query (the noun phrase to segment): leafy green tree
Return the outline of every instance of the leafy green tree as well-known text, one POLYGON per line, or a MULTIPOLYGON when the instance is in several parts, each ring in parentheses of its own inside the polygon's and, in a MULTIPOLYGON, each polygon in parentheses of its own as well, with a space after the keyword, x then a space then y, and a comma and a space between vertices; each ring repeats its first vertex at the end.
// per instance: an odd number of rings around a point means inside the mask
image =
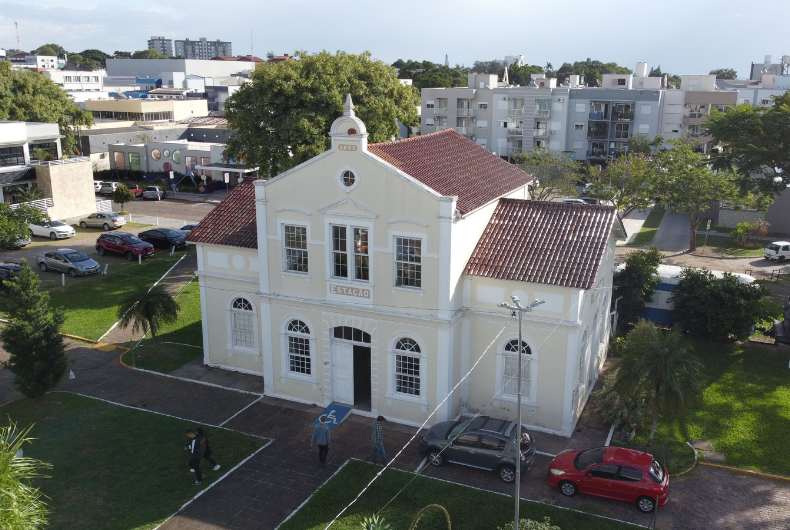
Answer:
POLYGON ((67 370, 68 362, 63 339, 58 330, 66 318, 62 309, 52 309, 49 305, 49 294, 39 290, 41 281, 24 258, 21 262, 22 269, 16 275, 16 281, 7 283, 8 292, 4 297, 3 306, 12 322, 0 330, 0 339, 9 355, 8 368, 14 374, 13 383, 16 389, 26 396, 32 398, 37 397, 56 387, 67 370))
POLYGON ((631 394, 621 395, 614 387, 616 376, 616 370, 612 370, 604 376, 603 388, 593 393, 595 397, 593 404, 593 409, 605 425, 612 425, 616 426, 623 425, 630 428, 640 426, 650 418, 649 395, 645 392, 638 394, 631 394))
POLYGON ((59 124, 60 133, 64 136, 61 141, 63 153, 78 153, 78 135, 81 127, 93 125, 93 118, 90 112, 79 108, 61 88, 50 80, 36 73, 29 71, 15 71, 11 69, 11 62, 0 60, 0 120, 23 121, 32 121, 59 124))
POLYGON ((132 329, 134 333, 150 331, 154 342, 154 349, 158 354, 156 334, 164 323, 174 323, 178 317, 180 306, 176 301, 165 289, 162 285, 156 285, 150 288, 139 284, 136 289, 128 292, 121 302, 118 309, 119 327, 125 328, 132 324, 132 329))
POLYGON ((543 74, 544 72, 540 66, 534 65, 525 65, 521 66, 511 65, 508 69, 509 80, 511 84, 526 86, 530 83, 532 74, 543 74))
POLYGON ((30 52, 37 55, 54 56, 59 56, 63 55, 67 53, 65 49, 61 46, 57 44, 51 43, 40 46, 30 52))
POLYGON ((13 248, 16 242, 21 239, 28 237, 29 233, 28 225, 31 223, 40 224, 45 220, 45 216, 36 208, 26 204, 20 204, 14 209, 7 203, 0 203, 0 249, 13 248))
POLYGON ((50 464, 29 457, 15 456, 27 444, 34 440, 29 436, 33 426, 18 432, 16 424, 12 423, 0 429, 0 528, 7 530, 42 530, 47 527, 47 516, 49 511, 43 499, 44 495, 33 485, 33 481, 48 477, 41 472, 51 468, 50 464))
POLYGON ((671 300, 674 306, 673 313, 677 327, 695 336, 715 341, 721 341, 729 338, 740 339, 749 334, 759 321, 771 318, 772 314, 770 307, 764 299, 771 292, 768 288, 757 283, 745 284, 739 282, 737 277, 726 272, 722 278, 717 278, 708 270, 684 268, 680 280, 672 292, 671 300))
POLYGON ((492 60, 490 61, 475 61, 472 67, 472 71, 475 73, 484 74, 496 74, 501 76, 504 70, 504 64, 497 60, 492 60))
POLYGON ((576 73, 572 64, 565 62, 561 66, 556 72, 557 83, 560 84, 566 81, 569 77, 571 75, 576 73))
POLYGON ((592 197, 611 202, 618 210, 633 208, 647 208, 652 201, 653 169, 651 160, 641 154, 629 153, 625 156, 620 156, 605 166, 590 166, 588 180, 593 185, 587 190, 586 195, 592 197))
POLYGON ((113 58, 116 59, 131 59, 132 57, 132 53, 127 51, 119 51, 117 50, 113 52, 113 58))
POLYGON ((578 194, 574 186, 578 179, 577 169, 575 162, 561 152, 538 148, 535 148, 524 154, 515 156, 516 164, 530 174, 534 179, 529 188, 530 198, 536 201, 548 201, 555 198, 578 194))
POLYGON ((457 66, 454 68, 436 64, 430 61, 416 61, 410 60, 405 62, 399 59, 395 64, 401 64, 398 68, 398 79, 412 79, 414 87, 418 89, 426 88, 467 86, 467 73, 457 66))
POLYGON ((17 197, 20 202, 30 202, 41 199, 43 196, 41 191, 37 188, 29 188, 19 191, 17 197))
POLYGON ((89 59, 93 61, 101 67, 104 68, 106 67, 106 59, 112 57, 101 50, 95 49, 87 49, 80 52, 80 55, 86 59, 89 59))
POLYGON ((169 56, 162 54, 155 50, 151 49, 144 50, 138 50, 131 54, 131 59, 165 59, 169 58, 169 56))
POLYGON ((718 145, 721 149, 719 153, 713 155, 713 167, 722 170, 735 169, 739 175, 742 188, 765 191, 777 194, 790 185, 790 157, 788 151, 790 144, 790 91, 780 96, 771 96, 774 104, 766 106, 739 105, 724 112, 713 110, 704 125, 704 134, 712 136, 711 145, 718 145))
POLYGON ((618 327, 622 330, 627 329, 644 314, 646 303, 650 301, 659 282, 655 276, 662 257, 661 251, 655 247, 650 246, 643 250, 632 251, 627 254, 624 270, 615 274, 613 280, 613 299, 617 301, 618 319, 618 327))
POLYGON ((418 122, 416 108, 420 103, 419 91, 411 86, 404 86, 399 82, 394 69, 371 57, 368 51, 358 56, 341 52, 333 55, 325 51, 317 54, 298 51, 295 56, 297 60, 260 64, 251 75, 252 82, 244 85, 228 99, 226 115, 230 127, 238 131, 228 142, 228 151, 232 156, 245 159, 248 166, 260 168, 261 173, 274 176, 328 150, 331 144, 328 132, 332 122, 342 114, 347 94, 351 94, 357 115, 366 125, 370 142, 389 141, 397 136, 398 121, 410 127, 418 122))
POLYGON ((85 57, 80 54, 73 54, 68 56, 68 60, 78 66, 83 66, 95 70, 101 67, 100 66, 99 63, 89 58, 85 57))
POLYGON ((703 364, 693 353, 693 348, 683 341, 679 327, 667 333, 654 324, 641 319, 627 336, 622 348, 622 358, 616 369, 616 378, 613 387, 622 395, 635 395, 646 394, 651 397, 652 424, 648 444, 652 445, 654 435, 661 412, 678 412, 683 410, 702 394, 702 390, 699 378, 703 364))
POLYGON ((633 136, 628 139, 628 152, 641 155, 654 155, 664 142, 664 138, 660 135, 656 135, 652 140, 645 136, 633 136))
POLYGON ((715 74, 717 79, 737 79, 737 73, 734 69, 728 68, 721 68, 719 69, 710 70, 709 74, 715 74))
POLYGON ((135 195, 127 186, 123 184, 119 184, 116 189, 112 194, 113 201, 120 205, 122 212, 125 203, 131 202, 135 199, 135 195))

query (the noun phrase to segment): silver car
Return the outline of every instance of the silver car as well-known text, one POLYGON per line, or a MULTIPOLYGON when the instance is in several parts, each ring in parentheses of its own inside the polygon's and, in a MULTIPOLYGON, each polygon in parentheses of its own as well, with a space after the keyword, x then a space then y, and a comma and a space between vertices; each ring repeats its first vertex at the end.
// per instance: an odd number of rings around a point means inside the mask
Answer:
POLYGON ((67 238, 75 236, 75 229, 71 226, 58 221, 45 221, 43 224, 39 225, 31 223, 29 226, 30 233, 35 236, 48 237, 52 240, 56 240, 62 238, 67 238))
POLYGON ((106 231, 111 229, 120 227, 126 224, 126 220, 119 214, 115 212, 101 212, 92 214, 85 218, 80 219, 79 223, 82 228, 95 227, 102 228, 106 231))
POLYGON ((147 186, 144 190, 142 195, 144 200, 152 199, 153 200, 160 200, 163 198, 167 198, 167 192, 158 186, 147 186))
POLYGON ((60 250, 48 252, 43 255, 37 255, 35 259, 36 263, 43 273, 49 270, 68 273, 72 277, 94 274, 99 272, 100 268, 100 264, 81 252, 70 249, 58 249, 60 250))
POLYGON ((120 182, 103 182, 99 191, 100 195, 111 195, 117 188, 120 182))

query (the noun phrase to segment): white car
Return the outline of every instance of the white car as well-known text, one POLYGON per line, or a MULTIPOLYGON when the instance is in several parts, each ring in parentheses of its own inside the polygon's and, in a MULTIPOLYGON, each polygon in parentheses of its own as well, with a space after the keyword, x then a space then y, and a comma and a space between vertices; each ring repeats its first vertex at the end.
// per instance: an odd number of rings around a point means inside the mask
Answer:
POLYGON ((786 259, 790 258, 790 242, 784 241, 777 241, 769 244, 764 250, 764 258, 768 260, 784 261, 786 259))
POLYGON ((71 226, 58 221, 50 221, 40 225, 29 223, 29 229, 32 235, 36 236, 47 237, 53 240, 68 238, 75 236, 75 229, 71 226))
POLYGON ((93 180, 94 184, 95 193, 99 193, 103 184, 103 182, 101 181, 94 181, 93 180))

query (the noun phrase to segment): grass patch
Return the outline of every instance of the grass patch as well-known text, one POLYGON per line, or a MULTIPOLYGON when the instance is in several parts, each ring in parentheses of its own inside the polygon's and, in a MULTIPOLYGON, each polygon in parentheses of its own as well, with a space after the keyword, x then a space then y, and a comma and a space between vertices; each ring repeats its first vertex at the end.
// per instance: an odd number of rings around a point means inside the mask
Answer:
POLYGON ((742 246, 738 245, 735 237, 709 235, 707 238, 707 246, 705 243, 705 232, 696 233, 697 253, 717 254, 738 257, 762 257, 764 248, 767 242, 763 241, 750 241, 747 246, 742 246))
MULTIPOLYGON (((107 232, 100 227, 98 228, 91 227, 83 228, 78 225, 72 225, 75 229, 76 235, 94 235, 98 237, 101 234, 107 232)), ((143 228, 148 227, 153 225, 142 223, 133 223, 127 222, 126 224, 114 230, 112 228, 109 232, 117 231, 120 232, 134 232, 130 229, 143 228)), ((62 241, 68 241, 67 239, 62 241)))
MULTIPOLYGON (((396 497, 380 514, 392 528, 408 528, 419 510, 432 503, 440 504, 449 511, 453 528, 457 530, 493 529, 512 521, 513 498, 420 476, 416 478, 403 492, 397 495, 415 476, 411 473, 390 469, 382 475, 342 517, 332 528, 339 530, 358 530, 364 518, 377 513, 391 498, 396 497)), ((313 497, 289 520, 281 526, 281 530, 323 530, 328 522, 360 492, 380 469, 368 463, 351 460, 343 469, 319 489, 313 497)), ((612 530, 636 528, 631 525, 558 508, 535 502, 521 501, 520 518, 541 520, 548 515, 552 523, 564 529, 581 528, 588 530, 612 530)), ((420 530, 447 529, 447 523, 440 511, 428 511, 419 523, 420 530)))
POLYGON ((659 226, 666 212, 664 209, 652 208, 641 229, 632 242, 627 244, 626 246, 642 246, 647 245, 652 242, 659 226))
MULTIPOLYGON (((168 517, 202 488, 206 488, 224 472, 207 472, 202 486, 193 486, 194 474, 188 473, 187 457, 182 447, 186 444, 185 429, 195 427, 194 423, 113 405, 89 398, 67 393, 51 393, 38 400, 21 399, 0 407, 0 416, 9 417, 22 428, 34 424, 32 435, 36 440, 24 448, 25 455, 53 464, 51 478, 38 480, 35 484, 50 498, 47 502, 52 509, 49 529, 99 528, 107 530, 139 530, 152 528, 168 517)), ((218 460, 226 471, 267 442, 258 438, 220 429, 207 429, 218 460)))
MULTIPOLYGON (((166 324, 158 335, 158 355, 154 350, 153 341, 149 334, 134 351, 134 363, 136 367, 163 373, 168 373, 202 355, 202 326, 199 287, 198 283, 195 279, 186 287, 176 299, 181 307, 178 320, 172 324, 166 324), (165 342, 170 342, 194 346, 196 348, 175 344, 162 344, 165 342)), ((123 354, 122 359, 127 365, 132 365, 132 351, 123 354)))
MULTIPOLYGON (((662 454, 664 438, 679 442, 701 439, 710 440, 715 451, 724 453, 727 464, 790 476, 790 446, 786 443, 790 436, 790 381, 787 375, 787 356, 782 352, 741 343, 734 344, 694 341, 694 349, 705 365, 702 373, 703 393, 701 402, 679 415, 663 414, 659 421, 652 450, 658 455, 662 454)), ((646 445, 649 432, 649 424, 637 429, 637 435, 630 446, 638 448, 646 445)))

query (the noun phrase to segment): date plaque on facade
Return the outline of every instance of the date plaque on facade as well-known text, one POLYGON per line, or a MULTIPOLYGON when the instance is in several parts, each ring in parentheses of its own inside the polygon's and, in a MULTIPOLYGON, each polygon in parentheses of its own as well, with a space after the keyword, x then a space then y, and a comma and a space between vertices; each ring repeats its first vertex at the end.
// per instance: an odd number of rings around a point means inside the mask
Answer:
POLYGON ((334 294, 353 297, 369 299, 370 297, 370 289, 364 288, 358 288, 339 285, 329 284, 330 292, 334 294))
POLYGON ((357 150, 357 146, 355 145, 341 144, 338 145, 338 150, 347 151, 355 151, 357 150))

